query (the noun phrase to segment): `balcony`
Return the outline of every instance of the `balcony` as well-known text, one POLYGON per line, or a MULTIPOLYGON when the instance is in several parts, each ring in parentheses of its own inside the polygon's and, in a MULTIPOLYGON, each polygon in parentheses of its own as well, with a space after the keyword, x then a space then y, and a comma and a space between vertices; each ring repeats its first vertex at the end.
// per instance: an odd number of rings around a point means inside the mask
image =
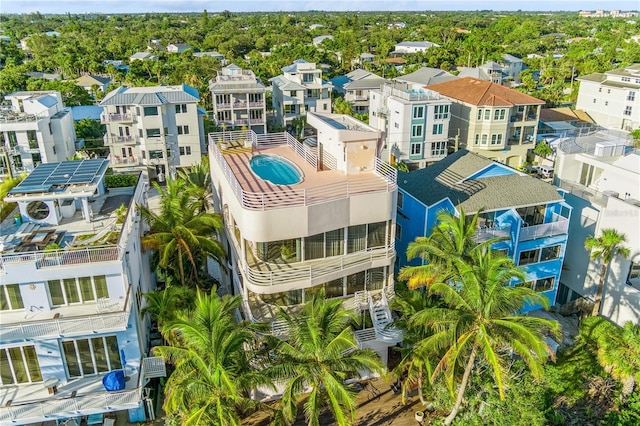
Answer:
POLYGON ((105 134, 103 139, 105 145, 114 145, 118 144, 131 145, 136 145, 138 141, 138 137, 131 135, 125 135, 121 136, 113 134, 105 134))
POLYGON ((102 379, 106 373, 73 379, 60 386, 55 394, 51 396, 42 382, 12 386, 11 394, 6 394, 2 396, 0 412, 0 424, 25 424, 45 422, 63 417, 77 417, 91 414, 133 409, 138 408, 142 399, 142 390, 151 378, 167 376, 164 370, 164 359, 157 357, 148 357, 141 360, 139 373, 135 367, 125 367, 125 371, 130 379, 126 383, 125 390, 106 392, 102 383, 102 379))
POLYGON ((569 219, 563 217, 554 213, 550 222, 537 225, 528 225, 524 222, 520 232, 519 241, 525 241, 554 236, 559 235, 567 234, 569 226, 569 219))
POLYGON ((112 165, 119 166, 133 166, 138 165, 141 163, 134 157, 121 157, 116 155, 110 158, 110 162, 112 165))
POLYGON ((479 228, 476 232, 474 238, 477 243, 481 243, 494 238, 506 239, 510 238, 511 226, 509 225, 502 227, 491 227, 479 228))
POLYGON ((131 308, 131 298, 129 289, 126 299, 122 301, 111 299, 101 299, 94 303, 86 303, 81 305, 58 307, 46 312, 28 313, 24 316, 24 311, 5 313, 0 324, 0 341, 7 342, 30 339, 56 338, 92 335, 96 333, 120 331, 126 330, 131 308), (33 320, 28 320, 29 315, 33 315, 33 320), (49 316, 49 319, 40 319, 45 316, 49 316), (14 318, 19 320, 14 323, 14 318))
POLYGON ((53 251, 40 251, 4 254, 0 255, 0 272, 6 272, 13 267, 18 267, 31 264, 37 269, 57 267, 66 267, 81 264, 107 262, 118 261, 120 257, 121 251, 117 246, 105 246, 103 247, 75 248, 53 251))
POLYGON ((131 123, 136 122, 136 115, 129 113, 102 113, 101 116, 101 124, 118 123, 131 123))

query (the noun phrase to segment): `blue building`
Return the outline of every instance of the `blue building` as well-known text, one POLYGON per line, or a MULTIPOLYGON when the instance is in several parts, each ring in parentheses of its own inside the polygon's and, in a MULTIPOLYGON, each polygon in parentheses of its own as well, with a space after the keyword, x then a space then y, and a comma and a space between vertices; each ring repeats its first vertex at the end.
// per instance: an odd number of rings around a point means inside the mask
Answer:
MULTIPOLYGON (((420 265, 421 259, 408 260, 405 255, 408 244, 420 236, 428 236, 436 223, 437 214, 444 210, 458 215, 462 210, 469 216, 481 210, 477 240, 483 241, 496 236, 508 237, 494 245, 495 250, 504 250, 526 273, 526 282, 513 284, 526 285, 548 297, 552 306, 555 300, 566 247, 571 208, 558 193, 555 187, 538 179, 466 150, 461 150, 429 167, 408 173, 399 173, 398 180, 397 226, 396 234, 397 268, 409 265, 420 265)), ((526 311, 539 308, 531 305, 526 311)))

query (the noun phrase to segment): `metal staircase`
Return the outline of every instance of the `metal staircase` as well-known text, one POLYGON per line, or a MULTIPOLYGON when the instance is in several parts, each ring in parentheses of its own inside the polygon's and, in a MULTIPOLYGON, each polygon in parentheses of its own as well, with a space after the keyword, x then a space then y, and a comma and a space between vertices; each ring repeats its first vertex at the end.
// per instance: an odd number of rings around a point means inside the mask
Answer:
POLYGON ((387 291, 383 290, 379 295, 369 295, 369 308, 375 333, 378 340, 390 343, 397 343, 402 341, 402 332, 392 325, 393 319, 391 311, 389 307, 387 291))

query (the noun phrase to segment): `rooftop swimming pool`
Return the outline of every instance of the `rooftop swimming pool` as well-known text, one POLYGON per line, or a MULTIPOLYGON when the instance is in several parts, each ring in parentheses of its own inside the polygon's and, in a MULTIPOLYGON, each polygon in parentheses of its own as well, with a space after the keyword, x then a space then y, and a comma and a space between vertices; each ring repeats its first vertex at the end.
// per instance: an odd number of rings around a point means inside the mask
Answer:
POLYGON ((250 163, 251 170, 261 179, 276 185, 294 185, 303 181, 303 173, 294 163, 280 156, 271 154, 260 154, 251 158, 250 163))

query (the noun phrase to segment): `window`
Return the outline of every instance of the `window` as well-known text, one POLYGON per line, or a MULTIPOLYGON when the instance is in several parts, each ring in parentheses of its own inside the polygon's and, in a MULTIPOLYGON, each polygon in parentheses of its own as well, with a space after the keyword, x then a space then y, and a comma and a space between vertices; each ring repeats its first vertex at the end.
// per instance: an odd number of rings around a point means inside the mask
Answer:
POLYGON ((151 129, 146 129, 146 137, 150 138, 159 137, 161 136, 161 132, 159 128, 149 128, 151 129))
POLYGON ((178 104, 176 105, 175 106, 175 112, 176 114, 181 113, 186 113, 187 111, 187 105, 185 104, 178 104))
POLYGON ((63 354, 66 362, 69 378, 88 376, 106 372, 122 368, 121 362, 120 353, 116 336, 105 336, 93 338, 62 341, 63 354))
POLYGON ((487 145, 488 136, 487 134, 483 134, 482 137, 482 145, 487 145))
POLYGON ((183 125, 181 126, 177 126, 177 131, 178 135, 188 135, 189 133, 189 126, 187 125, 183 125))
POLYGON ((504 109, 496 109, 494 112, 494 120, 504 120, 506 112, 506 110, 504 109))
POLYGON ((305 73, 303 74, 302 75, 302 79, 303 83, 312 83, 314 79, 312 73, 305 73))
POLYGON ((441 119, 445 119, 449 118, 449 105, 436 105, 434 108, 434 119, 438 120, 441 119))
POLYGON ((536 205, 538 206, 533 206, 518 208, 516 210, 523 220, 523 226, 531 226, 543 224, 545 215, 546 205, 536 205))
POLYGON ((289 92, 291 98, 292 97, 296 97, 297 95, 297 91, 293 90, 289 92))
POLYGON ((413 125, 412 128, 412 137, 422 137, 423 135, 423 126, 421 125, 413 125))
POLYGON ((593 101, 594 105, 596 103, 596 99, 594 97, 593 101))
POLYGON ((632 114, 632 107, 630 106, 625 106, 625 110, 624 110, 623 114, 629 116, 632 114))
POLYGON ((394 128, 398 129, 399 127, 399 123, 397 122, 394 123, 394 128))
POLYGON ((149 153, 149 159, 160 159, 164 158, 163 151, 159 150, 150 150, 149 153))
POLYGON ((180 156, 187 155, 191 155, 191 147, 189 146, 183 146, 179 147, 180 156))
POLYGON ((420 142, 416 143, 411 143, 410 154, 413 156, 422 154, 421 153, 421 151, 422 143, 420 142))
POLYGON ((559 245, 554 245, 556 246, 545 247, 541 249, 541 255, 540 260, 541 262, 545 261, 559 258, 561 246, 559 245))
POLYGON ((434 124, 433 127, 433 134, 435 135, 439 135, 443 133, 443 124, 434 124))
POLYGON ((502 142, 502 134, 495 134, 491 135, 491 145, 500 145, 502 142))
POLYGON ((323 103, 323 110, 326 111, 328 107, 329 106, 325 103, 324 105, 323 103))
POLYGON ((555 282, 555 277, 548 277, 550 278, 538 279, 535 283, 534 290, 537 292, 543 292, 551 290, 553 290, 555 282))
POLYGON ((415 106, 413 109, 413 118, 416 119, 423 118, 424 116, 424 106, 415 106))
POLYGON ((631 81, 630 77, 623 77, 621 78, 622 82, 629 82, 631 81))
POLYGON ((284 105, 284 112, 287 114, 295 114, 296 112, 296 106, 294 105, 284 105))
POLYGON ((35 130, 27 130, 27 137, 29 145, 29 148, 34 149, 38 149, 38 147, 37 134, 35 130))
POLYGON ((480 135, 478 134, 475 135, 474 145, 478 145, 479 143, 479 141, 480 135))
POLYGON ((599 93, 603 92, 602 91, 602 87, 599 87, 598 90, 599 93))
POLYGON ((534 250, 530 250, 522 251, 520 254, 518 266, 519 264, 520 266, 538 262, 540 251, 540 249, 532 249, 534 250))
POLYGON ((629 91, 627 97, 627 101, 634 101, 635 99, 635 92, 633 91, 629 91))
POLYGON ((52 280, 48 281, 48 288, 52 306, 61 306, 97 300, 99 298, 108 298, 109 296, 106 281, 106 277, 102 276, 73 278, 68 278, 61 280, 52 280))
POLYGON ((0 349, 0 384, 3 385, 38 382, 43 381, 38 360, 34 345, 24 346, 0 349))
POLYGON ((18 143, 17 140, 16 132, 14 131, 7 131, 6 134, 9 142, 9 146, 12 147, 16 147, 18 143))
POLYGON ((477 120, 481 120, 482 118, 483 111, 482 109, 478 109, 478 111, 477 120))
POLYGON ((626 281, 627 285, 638 285, 640 282, 640 263, 632 262, 631 263, 626 281))
POLYGON ((490 118, 491 110, 489 109, 485 109, 484 114, 484 120, 490 120, 490 118))
POLYGON ((158 108, 155 106, 146 106, 143 108, 144 116, 157 116, 158 114, 158 108))
POLYGON ((432 157, 442 156, 446 155, 446 142, 442 141, 438 142, 432 143, 431 154, 432 157))
POLYGON ((398 191, 397 196, 397 207, 401 209, 403 208, 404 193, 398 191))
POLYGON ((0 311, 23 309, 24 305, 18 284, 9 284, 7 285, 0 286, 0 311))
POLYGON ((396 236, 395 234, 396 239, 401 240, 402 238, 402 228, 400 224, 396 224, 396 236))

